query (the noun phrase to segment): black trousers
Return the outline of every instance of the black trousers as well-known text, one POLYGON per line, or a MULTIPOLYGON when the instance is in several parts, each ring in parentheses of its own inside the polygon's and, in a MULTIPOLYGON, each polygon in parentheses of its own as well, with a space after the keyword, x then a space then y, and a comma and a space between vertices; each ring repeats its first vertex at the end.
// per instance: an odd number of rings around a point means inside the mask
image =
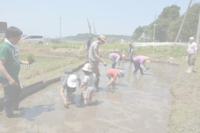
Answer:
POLYGON ((95 73, 97 79, 95 83, 95 86, 97 90, 99 86, 99 80, 100 74, 98 66, 100 64, 96 61, 92 61, 90 62, 92 66, 92 70, 94 74, 95 73))
POLYGON ((140 68, 140 73, 143 74, 143 69, 141 67, 139 62, 135 62, 133 59, 133 63, 135 68, 134 73, 136 73, 140 68))
MULTIPOLYGON (((4 107, 6 114, 8 114, 12 113, 12 108, 19 105, 20 102, 21 90, 20 86, 12 86, 9 85, 9 81, 5 78, 0 77, 0 82, 2 85, 4 89, 4 107)), ((20 85, 19 80, 17 79, 15 79, 16 83, 18 83, 18 85, 20 85)))

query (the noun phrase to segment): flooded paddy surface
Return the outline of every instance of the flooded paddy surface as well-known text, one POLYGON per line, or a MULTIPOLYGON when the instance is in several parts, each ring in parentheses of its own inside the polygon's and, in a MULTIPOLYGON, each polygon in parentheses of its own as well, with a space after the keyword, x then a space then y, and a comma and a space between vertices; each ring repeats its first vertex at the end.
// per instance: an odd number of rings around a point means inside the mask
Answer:
MULTIPOLYGON (((162 64, 153 63, 149 65, 150 69, 146 75, 140 75, 139 70, 137 74, 133 75, 133 65, 126 63, 120 67, 124 67, 126 71, 126 75, 123 79, 119 79, 115 88, 108 88, 107 85, 108 80, 106 76, 106 72, 109 67, 100 66, 101 76, 100 86, 101 90, 95 94, 94 99, 93 97, 95 105, 82 108, 79 103, 80 99, 80 95, 83 89, 77 88, 75 95, 75 105, 70 105, 70 109, 65 109, 59 92, 60 90, 60 82, 52 85, 41 91, 23 100, 20 105, 20 111, 15 111, 16 115, 16 118, 6 118, 4 111, 0 113, 0 133, 67 133, 110 133, 168 133, 168 128, 169 116, 171 112, 172 96, 170 89, 175 79, 178 67, 162 64)), ((79 71, 81 78, 83 78, 83 73, 79 71)))

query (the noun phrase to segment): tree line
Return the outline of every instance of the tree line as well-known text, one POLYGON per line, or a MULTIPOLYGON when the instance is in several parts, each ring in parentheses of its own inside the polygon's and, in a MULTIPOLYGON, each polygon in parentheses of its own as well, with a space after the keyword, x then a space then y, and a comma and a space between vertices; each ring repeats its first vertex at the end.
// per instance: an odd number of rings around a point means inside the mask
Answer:
MULTIPOLYGON (((145 26, 141 26, 137 27, 133 33, 133 39, 136 40, 140 39, 141 40, 145 41, 146 40, 151 41, 153 40, 154 28, 154 24, 155 26, 155 40, 160 41, 158 42, 163 42, 167 41, 172 42, 174 41, 178 32, 180 26, 183 19, 184 15, 180 15, 180 7, 176 5, 170 5, 172 6, 165 7, 161 13, 156 20, 151 23, 150 24, 145 26), (142 34, 145 34, 145 38, 144 36, 141 37, 142 34)), ((182 31, 179 38, 179 41, 184 42, 189 40, 187 39, 191 36, 193 36, 196 38, 198 24, 200 9, 200 3, 194 3, 190 8, 187 15, 185 23, 184 23, 182 31)))

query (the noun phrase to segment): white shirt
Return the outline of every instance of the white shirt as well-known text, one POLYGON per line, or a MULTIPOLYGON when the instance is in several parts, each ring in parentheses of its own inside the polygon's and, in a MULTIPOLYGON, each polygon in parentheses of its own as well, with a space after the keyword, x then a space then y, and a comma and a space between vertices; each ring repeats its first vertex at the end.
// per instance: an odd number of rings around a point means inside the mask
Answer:
POLYGON ((86 83, 85 89, 88 90, 94 90, 95 89, 96 75, 93 73, 89 75, 85 75, 84 79, 83 80, 84 83, 86 83))
POLYGON ((11 46, 18 52, 19 52, 18 45, 16 44, 12 44, 9 40, 5 38, 5 42, 9 44, 11 46))
POLYGON ((195 52, 196 50, 197 52, 198 47, 197 49, 197 44, 194 42, 188 44, 188 49, 187 50, 188 54, 194 54, 195 52))

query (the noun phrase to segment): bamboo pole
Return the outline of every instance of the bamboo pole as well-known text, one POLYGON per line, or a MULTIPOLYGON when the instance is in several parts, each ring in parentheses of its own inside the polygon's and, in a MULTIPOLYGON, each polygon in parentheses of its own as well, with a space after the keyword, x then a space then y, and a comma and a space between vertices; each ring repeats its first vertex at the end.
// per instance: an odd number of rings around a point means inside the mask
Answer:
POLYGON ((196 39, 196 43, 198 44, 200 40, 200 12, 199 14, 199 19, 198 26, 196 39))

